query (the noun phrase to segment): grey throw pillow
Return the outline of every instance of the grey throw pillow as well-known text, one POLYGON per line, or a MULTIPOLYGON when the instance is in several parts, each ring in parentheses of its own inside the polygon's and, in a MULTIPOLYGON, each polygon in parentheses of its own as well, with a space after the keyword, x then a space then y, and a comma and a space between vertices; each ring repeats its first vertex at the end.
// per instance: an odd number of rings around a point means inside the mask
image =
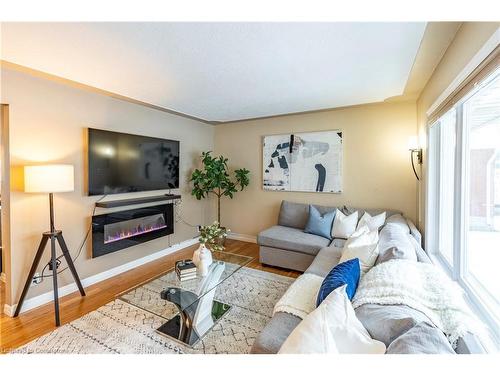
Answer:
POLYGON ((389 354, 456 354, 446 337, 437 327, 430 323, 426 322, 420 322, 396 339, 388 346, 386 353, 389 354))
POLYGON ((389 225, 394 226, 398 228, 402 231, 410 234, 410 230, 407 223, 406 219, 400 214, 396 214, 396 215, 389 216, 386 220, 386 226, 389 225))
POLYGON ((408 228, 405 221, 405 226, 403 226, 398 222, 393 222, 385 225, 379 235, 379 255, 375 263, 377 265, 392 259, 405 259, 417 262, 417 257, 415 247, 410 238, 410 233, 404 228, 408 228))
POLYGON ((377 265, 390 260, 397 259, 409 259, 406 252, 402 250, 401 250, 397 247, 392 247, 390 248, 385 250, 384 252, 380 253, 376 261, 375 265, 377 265))

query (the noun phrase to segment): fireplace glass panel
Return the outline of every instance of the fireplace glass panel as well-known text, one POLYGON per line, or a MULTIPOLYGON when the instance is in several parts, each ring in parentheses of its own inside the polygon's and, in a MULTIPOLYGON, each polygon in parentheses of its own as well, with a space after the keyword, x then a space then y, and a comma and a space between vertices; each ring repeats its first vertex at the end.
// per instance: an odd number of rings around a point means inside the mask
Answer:
POLYGON ((172 204, 166 204, 128 210, 113 212, 108 214, 96 215, 92 217, 92 256, 97 257, 168 235, 174 232, 173 223, 173 208, 172 204))
POLYGON ((106 244, 150 232, 162 229, 167 227, 163 214, 159 214, 150 216, 104 225, 104 243, 106 244))

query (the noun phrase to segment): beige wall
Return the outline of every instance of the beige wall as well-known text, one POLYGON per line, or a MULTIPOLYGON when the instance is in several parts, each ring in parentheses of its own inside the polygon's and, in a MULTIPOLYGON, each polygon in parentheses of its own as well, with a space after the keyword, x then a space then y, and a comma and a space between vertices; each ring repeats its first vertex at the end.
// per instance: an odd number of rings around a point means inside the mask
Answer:
POLYGON ((236 233, 254 235, 265 228, 276 224, 280 201, 285 200, 335 206, 343 204, 369 208, 389 208, 401 210, 413 220, 416 216, 416 180, 409 164, 408 137, 416 135, 416 106, 414 102, 374 104, 300 115, 294 115, 219 125, 215 126, 215 152, 229 158, 230 165, 234 167, 245 167, 251 171, 251 182, 248 189, 237 194, 234 200, 223 199, 221 211, 221 222, 236 233), (262 136, 266 135, 310 131, 337 129, 343 130, 344 153, 343 170, 343 194, 318 193, 281 192, 263 191, 262 186, 262 136))
POLYGON ((447 50, 421 94, 417 102, 417 114, 418 128, 420 140, 424 150, 423 177, 419 185, 419 200, 418 223, 420 228, 424 231, 425 223, 425 175, 427 167, 426 147, 427 129, 427 118, 426 113, 432 105, 446 88, 448 87, 485 43, 500 26, 500 22, 464 22, 458 31, 454 39, 447 50))
MULTIPOLYGON (((179 191, 183 198, 182 210, 184 219, 195 224, 208 222, 212 217, 213 210, 208 202, 199 202, 191 198, 187 182, 189 173, 197 162, 200 151, 213 149, 214 128, 210 125, 83 90, 73 88, 41 78, 35 78, 25 73, 4 69, 2 79, 3 101, 10 105, 10 151, 12 176, 11 193, 11 285, 13 304, 18 299, 42 232, 48 230, 48 196, 41 194, 26 194, 20 190, 20 166, 44 162, 73 164, 75 168, 75 192, 55 195, 56 226, 63 231, 70 250, 75 255, 88 227, 94 203, 100 197, 87 197, 84 192, 84 128, 92 127, 180 140, 181 144, 181 178, 179 191)), ((170 245, 168 239, 164 237, 140 246, 133 247, 95 259, 90 259, 90 246, 86 247, 76 263, 81 279, 166 248, 170 245)), ((174 235, 170 236, 170 243, 174 244, 195 237, 196 229, 177 222, 174 235)), ((31 288, 28 297, 52 290, 51 279, 46 279, 42 284, 31 288)), ((68 271, 61 274, 60 286, 73 282, 68 271)), ((42 260, 41 265, 48 263, 48 251, 42 260)), ((126 194, 112 196, 113 199, 125 198, 126 194)), ((156 195, 163 192, 156 191, 142 195, 156 195)))

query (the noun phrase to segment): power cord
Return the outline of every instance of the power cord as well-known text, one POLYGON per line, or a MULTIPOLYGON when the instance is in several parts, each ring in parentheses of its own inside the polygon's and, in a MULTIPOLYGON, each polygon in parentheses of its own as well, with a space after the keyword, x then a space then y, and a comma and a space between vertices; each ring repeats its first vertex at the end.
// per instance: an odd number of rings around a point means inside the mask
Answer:
MULTIPOLYGON (((73 264, 78 259, 88 239, 92 229, 92 221, 91 221, 87 231, 83 240, 79 248, 78 253, 74 259, 73 260, 73 264)), ((41 275, 32 279, 34 279, 40 280, 40 284, 44 279, 46 277, 53 277, 53 275, 44 275, 45 271, 49 267, 51 263, 50 262, 46 264, 42 270, 41 275)), ((108 194, 105 194, 95 202, 91 217, 93 217, 95 214, 97 206, 96 204, 104 199, 107 195, 108 194)), ((64 255, 61 255, 56 258, 56 264, 60 263, 60 259, 64 257, 64 255)), ((69 268, 67 266, 61 270, 57 272, 57 276, 63 272, 69 268)))
POLYGON ((180 198, 178 201, 177 199, 174 203, 175 222, 181 222, 186 225, 194 228, 198 228, 198 225, 194 225, 184 220, 182 217, 181 207, 182 201, 180 198))
MULTIPOLYGON (((175 222, 181 222, 184 224, 193 228, 198 228, 198 225, 194 225, 186 221, 182 217, 181 206, 182 200, 176 200, 174 203, 175 222)), ((73 260, 74 263, 79 257, 88 239, 91 232, 92 226, 92 221, 79 248, 78 253, 73 260)), ((40 282, 43 282, 44 278, 48 277, 49 278, 54 276, 52 274, 46 275, 45 274, 46 269, 52 264, 49 261, 43 268, 40 276, 32 278, 35 279, 40 280, 40 282)), ((98 199, 95 203, 102 201, 108 194, 104 194, 100 199, 98 199)), ((67 265, 66 267, 61 270, 57 272, 58 275, 68 269, 67 265)), ((65 256, 61 255, 56 258, 56 263, 60 262, 60 259, 65 256)), ((91 216, 94 216, 97 207, 95 204, 91 216)), ((170 248, 170 234, 167 238, 170 248)))

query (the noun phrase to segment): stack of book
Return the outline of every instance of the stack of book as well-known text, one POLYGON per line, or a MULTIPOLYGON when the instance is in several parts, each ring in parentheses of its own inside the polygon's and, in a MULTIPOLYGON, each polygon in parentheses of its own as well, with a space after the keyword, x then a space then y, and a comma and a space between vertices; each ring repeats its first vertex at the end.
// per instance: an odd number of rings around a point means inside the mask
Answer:
POLYGON ((184 281, 194 279, 196 278, 197 269, 195 265, 190 258, 185 260, 177 261, 175 265, 175 269, 177 276, 180 281, 184 281))

